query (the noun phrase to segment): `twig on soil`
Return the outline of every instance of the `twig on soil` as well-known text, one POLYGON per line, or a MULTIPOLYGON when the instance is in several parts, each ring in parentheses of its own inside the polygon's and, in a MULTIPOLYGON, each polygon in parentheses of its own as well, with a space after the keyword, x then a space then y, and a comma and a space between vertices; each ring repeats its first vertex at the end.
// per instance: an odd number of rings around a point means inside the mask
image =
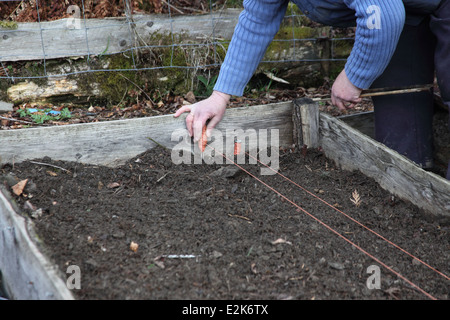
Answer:
POLYGON ((22 120, 18 120, 18 119, 11 118, 0 116, 0 119, 7 120, 15 122, 18 122, 32 125, 36 125, 36 123, 22 120))
POLYGON ((170 173, 168 172, 166 173, 156 181, 158 183, 163 179, 170 173))
POLYGON ((251 220, 248 218, 244 216, 236 215, 228 214, 228 216, 233 217, 234 217, 246 220, 250 223, 251 223, 251 220))
POLYGON ((145 91, 134 82, 127 77, 120 73, 117 73, 125 79, 132 83, 134 85, 151 101, 154 106, 155 103, 154 102, 145 91))
POLYGON ((120 105, 124 99, 127 93, 128 93, 128 89, 126 89, 123 96, 122 97, 122 98, 118 104, 116 105, 120 106, 120 105))
POLYGON ((54 165, 46 163, 39 162, 33 161, 28 161, 31 163, 39 165, 48 166, 56 168, 64 171, 68 173, 70 173, 70 170, 68 170, 64 168, 54 165))
POLYGON ((161 257, 165 258, 174 259, 190 259, 199 257, 200 256, 192 255, 180 255, 173 254, 169 255, 162 255, 161 257))
POLYGON ((174 6, 163 0, 161 1, 169 7, 175 10, 181 14, 184 14, 184 12, 174 6))
POLYGON ((155 140, 150 137, 147 137, 147 138, 159 146, 167 150, 169 149, 165 146, 159 143, 155 140))
POLYGON ((270 242, 272 245, 283 244, 287 244, 292 245, 292 243, 291 242, 286 240, 287 239, 278 238, 278 239, 274 241, 270 241, 270 242))

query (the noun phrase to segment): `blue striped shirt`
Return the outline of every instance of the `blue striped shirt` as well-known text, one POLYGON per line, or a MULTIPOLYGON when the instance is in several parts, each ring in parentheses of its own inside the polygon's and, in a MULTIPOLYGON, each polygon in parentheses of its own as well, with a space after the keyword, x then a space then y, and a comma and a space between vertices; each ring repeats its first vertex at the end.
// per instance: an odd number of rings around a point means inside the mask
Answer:
MULTIPOLYGON (((356 25, 355 43, 345 66, 345 71, 350 81, 357 87, 363 89, 369 88, 375 79, 384 71, 392 56, 405 22, 405 7, 402 0, 294 0, 293 2, 312 20, 324 24, 338 26, 345 26, 356 25)), ((218 91, 232 95, 241 96, 246 86, 263 57, 268 46, 277 32, 284 17, 289 1, 285 0, 244 0, 244 9, 241 13, 214 89, 218 91)))

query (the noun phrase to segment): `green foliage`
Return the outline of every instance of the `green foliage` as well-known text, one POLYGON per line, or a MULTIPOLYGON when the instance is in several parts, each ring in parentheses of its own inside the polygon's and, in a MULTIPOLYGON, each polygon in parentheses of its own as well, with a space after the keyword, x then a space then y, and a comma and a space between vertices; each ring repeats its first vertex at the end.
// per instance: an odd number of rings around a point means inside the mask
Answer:
POLYGON ((306 26, 281 26, 275 37, 275 39, 302 39, 313 38, 317 36, 317 30, 313 28, 306 26))
POLYGON ((209 96, 212 94, 215 84, 217 80, 218 76, 216 75, 210 78, 207 78, 199 74, 198 79, 202 85, 200 86, 196 92, 196 95, 201 96, 209 96))
POLYGON ((11 21, 7 21, 1 20, 0 23, 0 28, 8 29, 12 30, 16 30, 18 27, 18 26, 17 22, 11 21))
MULTIPOLYGON (((243 6, 243 0, 225 0, 224 3, 228 8, 242 8, 243 6)), ((212 2, 216 2, 218 1, 214 1, 212 2)), ((220 1, 219 2, 220 4, 220 1)))
POLYGON ((79 75, 77 78, 79 84, 82 89, 87 92, 92 91, 98 85, 103 97, 98 98, 112 105, 119 102, 129 90, 137 88, 133 83, 142 84, 136 72, 124 70, 132 70, 134 68, 132 58, 121 54, 116 55, 101 55, 98 60, 92 61, 92 65, 97 65, 99 69, 103 63, 107 63, 111 71, 98 72, 79 75), (116 70, 122 70, 124 71, 114 71, 116 70))
POLYGON ((40 110, 37 112, 32 112, 28 109, 19 109, 18 112, 21 117, 29 117, 37 124, 41 124, 48 121, 54 121, 63 120, 67 119, 71 117, 71 115, 70 111, 66 108, 62 109, 60 113, 58 114, 52 114, 50 113, 51 109, 49 108, 45 108, 47 109, 40 110))

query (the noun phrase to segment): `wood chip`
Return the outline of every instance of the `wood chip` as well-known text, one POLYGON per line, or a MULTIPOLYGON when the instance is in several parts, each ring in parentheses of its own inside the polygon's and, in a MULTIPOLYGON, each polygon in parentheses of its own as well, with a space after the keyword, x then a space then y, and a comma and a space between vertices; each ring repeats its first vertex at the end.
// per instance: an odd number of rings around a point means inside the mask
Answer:
POLYGON ((49 174, 51 176, 56 177, 58 174, 53 171, 49 170, 46 171, 48 175, 49 174))
POLYGON ((280 238, 276 240, 271 242, 272 245, 283 244, 289 244, 289 245, 293 244, 285 239, 280 238))
POLYGON ((116 182, 112 182, 114 183, 109 183, 107 186, 107 188, 111 189, 116 188, 120 186, 120 184, 116 182))
POLYGON ((130 248, 133 252, 137 252, 139 245, 136 243, 132 241, 130 244, 130 248))
POLYGON ((28 179, 25 179, 20 181, 12 187, 13 192, 18 196, 20 196, 23 192, 24 189, 28 181, 28 179))

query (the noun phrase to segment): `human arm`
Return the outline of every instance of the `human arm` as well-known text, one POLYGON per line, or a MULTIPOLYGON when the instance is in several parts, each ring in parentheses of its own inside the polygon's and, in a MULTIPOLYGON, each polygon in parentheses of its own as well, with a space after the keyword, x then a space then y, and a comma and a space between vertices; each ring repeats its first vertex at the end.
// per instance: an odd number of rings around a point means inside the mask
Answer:
POLYGON ((343 70, 334 83, 331 95, 333 104, 342 110, 353 107, 354 104, 360 102, 360 94, 362 90, 369 88, 375 79, 379 77, 389 63, 394 52, 399 38, 404 25, 405 17, 405 10, 402 0, 346 0, 347 6, 355 11, 357 25, 354 46, 343 70))
POLYGON ((209 98, 190 106, 185 106, 179 109, 175 115, 176 118, 184 112, 190 112, 186 119, 186 125, 189 132, 196 142, 201 140, 202 129, 209 119, 207 127, 207 136, 221 120, 224 114, 231 95, 241 96, 248 82, 255 71, 270 43, 277 32, 284 16, 289 1, 285 0, 244 0, 244 9, 241 13, 228 49, 212 94, 209 98))
POLYGON ((231 95, 242 96, 246 85, 249 81, 263 57, 269 45, 278 31, 285 14, 289 1, 285 0, 244 0, 244 9, 240 15, 238 24, 237 24, 219 75, 214 89, 231 95))

